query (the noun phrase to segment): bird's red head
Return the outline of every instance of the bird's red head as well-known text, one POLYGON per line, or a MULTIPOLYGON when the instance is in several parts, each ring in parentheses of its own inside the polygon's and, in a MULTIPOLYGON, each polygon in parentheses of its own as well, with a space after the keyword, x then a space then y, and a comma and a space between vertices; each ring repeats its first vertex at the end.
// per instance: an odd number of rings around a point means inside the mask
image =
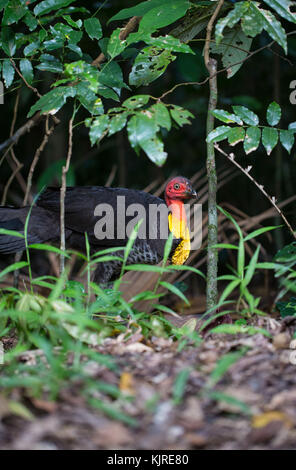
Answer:
POLYGON ((165 199, 168 206, 173 203, 179 201, 184 201, 189 199, 193 197, 197 197, 197 193, 193 188, 190 181, 184 177, 179 176, 175 177, 168 182, 165 189, 165 199))

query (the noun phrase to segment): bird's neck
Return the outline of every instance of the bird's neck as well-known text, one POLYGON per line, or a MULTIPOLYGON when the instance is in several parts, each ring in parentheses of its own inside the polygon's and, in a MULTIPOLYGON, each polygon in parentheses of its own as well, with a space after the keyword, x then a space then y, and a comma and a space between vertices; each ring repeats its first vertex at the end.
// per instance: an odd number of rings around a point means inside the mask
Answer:
POLYGON ((173 234, 175 238, 180 239, 184 239, 186 235, 185 233, 187 228, 187 220, 185 208, 183 202, 179 200, 172 199, 165 197, 166 203, 170 211, 169 224, 169 229, 173 234))
POLYGON ((167 197, 165 197, 166 203, 170 211, 169 218, 168 216, 169 230, 173 233, 174 237, 181 240, 172 257, 172 263, 180 265, 184 263, 188 257, 190 253, 190 236, 188 228, 185 208, 183 202, 179 200, 173 200, 167 197))

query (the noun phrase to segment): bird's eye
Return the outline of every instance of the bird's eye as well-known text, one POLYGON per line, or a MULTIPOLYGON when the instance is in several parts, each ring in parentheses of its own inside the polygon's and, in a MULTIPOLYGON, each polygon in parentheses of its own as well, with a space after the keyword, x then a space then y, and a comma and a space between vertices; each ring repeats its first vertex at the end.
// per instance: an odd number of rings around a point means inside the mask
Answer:
POLYGON ((180 186, 177 182, 175 185, 174 183, 174 188, 175 190, 179 190, 180 188, 180 186))

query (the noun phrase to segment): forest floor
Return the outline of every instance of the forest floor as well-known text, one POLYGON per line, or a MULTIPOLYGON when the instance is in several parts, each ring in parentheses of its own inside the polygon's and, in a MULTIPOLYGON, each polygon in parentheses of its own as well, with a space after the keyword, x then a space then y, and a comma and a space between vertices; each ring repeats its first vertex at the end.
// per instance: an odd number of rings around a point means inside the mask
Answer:
MULTIPOLYGON (((44 397, 38 399, 27 396, 19 389, 15 390, 13 400, 22 402, 30 410, 31 416, 26 419, 7 413, 4 397, 0 401, 0 449, 240 449, 296 449, 296 366, 290 362, 290 342, 296 326, 296 317, 278 318, 256 317, 253 324, 266 329, 272 334, 270 338, 261 334, 249 335, 245 334, 231 335, 227 334, 211 335, 207 332, 198 346, 187 346, 181 349, 178 342, 167 339, 154 337, 148 342, 136 334, 125 343, 121 337, 105 339, 98 350, 115 358, 117 368, 113 371, 98 363, 88 364, 90 375, 108 384, 118 386, 127 398, 117 398, 120 402, 120 409, 134 421, 133 425, 112 418, 88 406, 79 392, 79 384, 60 393, 57 401, 53 402, 44 397)), ((23 361, 34 361, 34 351, 23 356, 23 361)), ((106 400, 116 400, 106 396, 106 400)))

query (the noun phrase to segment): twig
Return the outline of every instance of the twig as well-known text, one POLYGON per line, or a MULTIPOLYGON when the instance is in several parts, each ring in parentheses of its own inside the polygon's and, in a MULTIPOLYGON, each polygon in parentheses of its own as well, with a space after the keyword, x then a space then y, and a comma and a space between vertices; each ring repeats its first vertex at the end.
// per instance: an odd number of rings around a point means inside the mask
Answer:
POLYGON ((223 6, 224 0, 219 0, 214 12, 209 21, 207 27, 206 40, 204 52, 204 58, 205 64, 210 74, 211 74, 210 70, 211 68, 209 62, 210 61, 209 52, 211 37, 213 26, 222 6, 223 6))
MULTIPOLYGON (((69 167, 72 154, 73 132, 73 127, 74 113, 69 122, 69 131, 68 152, 66 161, 66 165, 62 169, 62 182, 60 192, 60 249, 64 252, 66 247, 65 244, 65 204, 66 182, 66 178, 69 167)), ((65 258, 63 253, 60 258, 60 273, 62 274, 65 268, 65 258)))
MULTIPOLYGON (((195 81, 179 83, 175 85, 170 89, 165 92, 159 97, 155 98, 158 101, 162 100, 164 97, 173 92, 178 88, 182 86, 186 86, 193 85, 201 86, 205 84, 212 78, 217 75, 226 71, 230 68, 236 65, 238 65, 246 61, 252 57, 253 56, 266 49, 270 49, 273 54, 274 52, 270 47, 276 43, 275 39, 268 44, 259 48, 254 51, 250 52, 249 53, 247 57, 226 67, 223 68, 216 71, 215 74, 207 77, 203 80, 199 82, 195 81)), ((291 32, 287 33, 287 36, 296 34, 296 30, 291 32)))
POLYGON ((252 168, 253 167, 249 166, 245 169, 235 160, 235 156, 233 153, 229 154, 228 154, 219 147, 218 144, 214 144, 214 146, 220 153, 226 157, 244 173, 256 186, 261 192, 269 201, 276 210, 284 222, 295 239, 296 239, 296 232, 295 232, 290 224, 277 204, 276 205, 276 200, 274 196, 270 196, 266 191, 263 186, 258 183, 250 174, 250 172, 252 168))
POLYGON ((40 155, 44 149, 47 143, 50 136, 54 130, 55 126, 55 124, 53 124, 49 129, 48 127, 48 123, 49 117, 47 114, 45 126, 46 128, 45 134, 42 141, 40 145, 37 149, 33 158, 30 168, 27 180, 27 186, 26 191, 23 202, 23 206, 27 205, 32 185, 33 174, 35 170, 37 164, 39 160, 40 155))
MULTIPOLYGON (((125 40, 130 33, 136 28, 139 23, 141 19, 141 17, 137 16, 135 16, 130 19, 126 25, 121 31, 119 35, 119 39, 121 40, 125 40)), ((92 65, 95 66, 99 68, 101 63, 105 61, 106 60, 106 56, 102 53, 101 52, 97 58, 93 60, 92 65)))
POLYGON ((17 67, 13 59, 11 58, 10 57, 10 61, 15 70, 20 77, 28 88, 32 90, 38 97, 39 98, 43 97, 42 96, 35 87, 31 86, 27 81, 20 71, 17 67))
POLYGON ((16 144, 21 136, 30 131, 32 127, 36 125, 41 119, 43 116, 38 112, 22 126, 11 136, 5 141, 1 144, 0 145, 0 152, 5 149, 12 144, 16 144))

